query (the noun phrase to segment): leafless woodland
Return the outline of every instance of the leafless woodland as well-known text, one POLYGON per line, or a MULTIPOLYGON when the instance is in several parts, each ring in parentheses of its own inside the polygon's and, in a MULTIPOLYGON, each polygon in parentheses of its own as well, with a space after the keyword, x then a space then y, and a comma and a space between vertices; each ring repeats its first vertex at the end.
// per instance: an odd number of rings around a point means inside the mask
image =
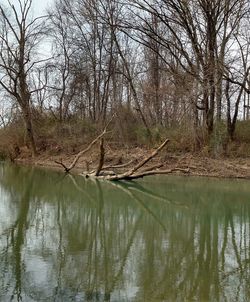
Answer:
POLYGON ((215 150, 223 149, 222 128, 227 138, 226 142, 234 139, 237 121, 249 119, 249 73, 250 69, 249 56, 250 25, 249 1, 245 0, 123 0, 55 0, 42 15, 34 17, 32 13, 32 0, 20 0, 14 5, 0 4, 0 110, 2 128, 7 127, 18 117, 22 117, 25 126, 27 143, 35 156, 37 152, 36 132, 33 126, 38 114, 50 117, 62 124, 70 119, 87 120, 96 125, 105 125, 112 115, 116 117, 112 127, 125 127, 123 115, 134 116, 145 129, 150 141, 153 127, 171 128, 182 125, 192 132, 193 143, 196 148, 213 138, 215 150))

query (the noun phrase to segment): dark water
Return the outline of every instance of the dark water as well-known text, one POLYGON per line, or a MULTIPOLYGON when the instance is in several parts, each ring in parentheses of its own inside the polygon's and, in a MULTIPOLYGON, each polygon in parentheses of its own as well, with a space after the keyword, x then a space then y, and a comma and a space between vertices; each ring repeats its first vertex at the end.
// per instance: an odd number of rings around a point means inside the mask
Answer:
POLYGON ((120 301, 250 301, 250 186, 248 181, 185 178, 181 177, 155 177, 128 184, 113 184, 88 180, 79 177, 65 176, 59 173, 26 167, 18 167, 1 164, 0 169, 0 301, 120 301))

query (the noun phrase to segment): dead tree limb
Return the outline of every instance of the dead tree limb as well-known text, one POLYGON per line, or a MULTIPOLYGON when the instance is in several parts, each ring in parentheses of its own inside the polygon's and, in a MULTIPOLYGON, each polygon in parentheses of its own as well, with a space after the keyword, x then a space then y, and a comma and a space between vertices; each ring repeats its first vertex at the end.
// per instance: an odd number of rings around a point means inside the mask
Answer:
POLYGON ((102 170, 115 169, 124 168, 130 165, 135 161, 133 160, 132 160, 128 162, 123 164, 117 165, 113 165, 103 166, 102 170))
POLYGON ((141 170, 141 174, 143 172, 152 171, 160 168, 164 166, 165 163, 161 163, 159 164, 145 168, 146 169, 141 170))
POLYGON ((189 173, 190 171, 190 169, 174 168, 173 169, 163 170, 156 170, 137 173, 130 175, 125 174, 127 173, 110 176, 105 176, 104 178, 111 181, 128 180, 132 180, 145 177, 145 176, 156 175, 165 174, 169 174, 178 171, 185 173, 189 173))
POLYGON ((110 173, 101 173, 101 169, 99 168, 103 166, 104 151, 102 150, 103 146, 101 143, 100 153, 101 151, 99 165, 96 173, 85 174, 86 177, 90 177, 94 176, 99 178, 113 181, 124 180, 130 180, 144 177, 145 176, 159 174, 167 174, 178 170, 186 173, 190 171, 188 170, 176 168, 168 170, 159 170, 157 169, 163 166, 163 164, 158 164, 145 169, 139 172, 136 172, 156 156, 166 145, 169 141, 169 139, 166 139, 157 149, 144 159, 141 161, 131 169, 124 173, 116 174, 113 172, 109 174, 110 173))
POLYGON ((61 165, 64 169, 66 173, 70 171, 69 170, 67 166, 62 162, 62 158, 61 161, 54 161, 56 164, 61 165))
MULTIPOLYGON (((117 165, 111 165, 103 166, 101 170, 102 172, 102 176, 103 174, 108 175, 109 173, 113 175, 117 174, 112 170, 110 172, 110 169, 117 169, 126 167, 132 164, 135 160, 132 160, 128 162, 123 164, 117 165)), ((86 171, 89 175, 93 175, 94 174, 96 170, 89 171, 89 169, 86 170, 86 171)))
POLYGON ((167 143, 171 140, 167 139, 151 154, 151 155, 147 157, 136 165, 136 166, 126 173, 127 177, 128 176, 133 174, 148 162, 158 154, 167 144, 167 143))
POLYGON ((104 146, 104 142, 103 138, 101 138, 100 145, 100 154, 99 163, 96 171, 95 176, 99 176, 100 172, 102 169, 104 162, 105 151, 104 146))
POLYGON ((107 133, 107 125, 103 132, 94 140, 92 142, 86 149, 78 153, 71 165, 67 167, 61 162, 56 162, 63 166, 66 172, 69 172, 76 164, 80 157, 85 153, 100 139, 100 153, 98 166, 96 170, 89 173, 82 173, 86 177, 92 177, 100 179, 108 180, 112 181, 127 180, 131 180, 141 178, 145 176, 167 174, 174 172, 179 171, 183 173, 189 173, 191 169, 187 168, 187 169, 176 167, 166 170, 158 170, 165 164, 163 163, 157 164, 152 166, 141 169, 150 161, 166 146, 170 139, 166 139, 155 151, 153 151, 150 155, 146 157, 131 169, 123 173, 118 174, 113 171, 107 171, 107 169, 111 167, 114 168, 118 168, 125 167, 132 163, 133 161, 125 164, 113 166, 104 166, 104 157, 105 153, 103 136, 107 133))
POLYGON ((107 131, 107 129, 111 122, 114 116, 112 116, 112 117, 105 127, 102 133, 98 136, 89 144, 87 148, 79 152, 75 157, 72 163, 71 163, 68 168, 62 161, 60 162, 56 161, 54 162, 60 165, 63 166, 64 169, 66 173, 70 172, 76 165, 80 158, 92 148, 102 137, 108 133, 112 132, 111 131, 107 131))

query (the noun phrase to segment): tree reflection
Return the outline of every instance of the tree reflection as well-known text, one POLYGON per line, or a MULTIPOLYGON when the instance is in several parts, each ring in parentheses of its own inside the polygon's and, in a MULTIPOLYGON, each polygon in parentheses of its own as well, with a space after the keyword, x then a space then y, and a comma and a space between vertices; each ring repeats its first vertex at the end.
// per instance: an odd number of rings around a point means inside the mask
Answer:
POLYGON ((23 189, 23 191, 18 198, 18 212, 16 220, 13 225, 6 229, 3 236, 1 236, 1 240, 6 239, 6 247, 5 251, 3 255, 4 259, 6 273, 12 269, 12 275, 11 273, 13 283, 6 284, 6 291, 10 297, 10 301, 22 301, 22 272, 23 268, 22 253, 22 247, 24 243, 25 235, 29 225, 28 220, 29 209, 30 201, 30 192, 32 189, 32 177, 33 171, 32 168, 26 177, 27 184, 23 189), (9 284, 10 288, 7 288, 9 284))
POLYGON ((71 176, 62 179, 61 174, 18 168, 6 168, 5 174, 0 176, 0 185, 9 197, 9 202, 16 210, 15 218, 9 227, 3 226, 4 233, 0 235, 1 278, 0 285, 0 300, 27 301, 172 301, 242 301, 250 295, 250 206, 248 200, 248 192, 237 191, 238 196, 232 191, 227 194, 227 187, 214 190, 213 186, 200 188, 187 186, 180 189, 180 183, 169 183, 167 192, 163 186, 145 186, 137 183, 115 184, 86 180, 71 176))

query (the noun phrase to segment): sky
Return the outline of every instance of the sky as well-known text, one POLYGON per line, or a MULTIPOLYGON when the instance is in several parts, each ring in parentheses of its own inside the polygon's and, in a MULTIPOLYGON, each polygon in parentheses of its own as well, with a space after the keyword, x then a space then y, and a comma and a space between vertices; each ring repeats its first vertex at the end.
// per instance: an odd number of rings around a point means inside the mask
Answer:
MULTIPOLYGON (((47 8, 52 5, 55 0, 32 0, 32 4, 31 9, 29 15, 30 20, 39 16, 42 16, 46 14, 46 8, 47 8)), ((39 52, 47 57, 48 56, 50 56, 50 52, 51 46, 49 42, 46 42, 46 39, 44 39, 42 44, 40 44, 40 50, 39 52)), ((18 12, 19 5, 19 1, 17 0, 0 0, 0 3, 7 7, 9 7, 9 5, 8 1, 16 7, 18 12)), ((20 0, 22 4, 25 0, 20 0)))
MULTIPOLYGON (((35 17, 36 16, 43 15, 45 12, 45 8, 47 8, 52 2, 53 4, 53 0, 32 0, 32 11, 35 17)), ((16 6, 16 5, 20 5, 18 3, 18 0, 10 0, 10 3, 16 6)), ((0 0, 1 3, 7 6, 9 5, 8 2, 8 0, 0 0)), ((24 1, 22 0, 21 0, 22 2, 24 1)))

